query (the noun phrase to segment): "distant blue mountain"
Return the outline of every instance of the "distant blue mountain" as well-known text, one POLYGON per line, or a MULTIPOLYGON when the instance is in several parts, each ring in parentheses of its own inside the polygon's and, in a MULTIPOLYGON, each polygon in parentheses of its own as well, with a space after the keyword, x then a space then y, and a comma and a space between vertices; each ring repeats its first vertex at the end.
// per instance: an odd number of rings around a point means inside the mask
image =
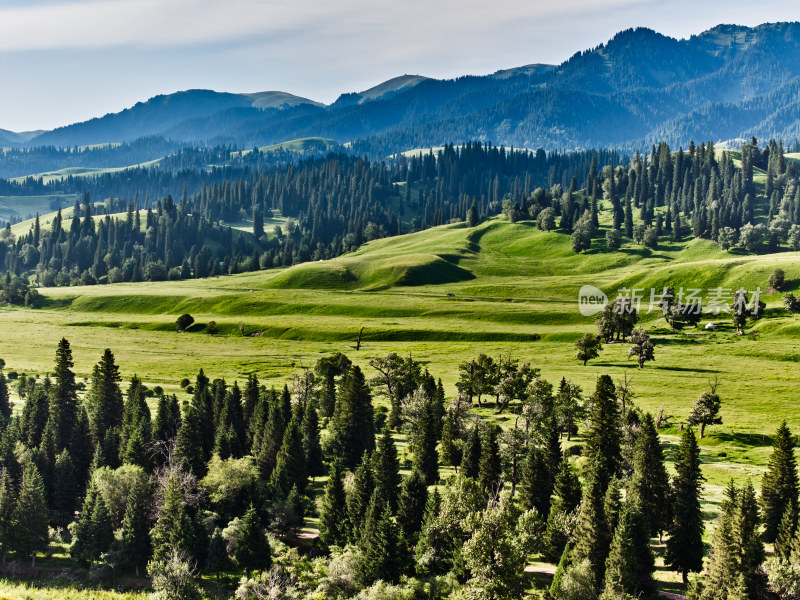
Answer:
POLYGON ((761 138, 780 137, 792 142, 800 133, 800 23, 774 23, 751 28, 724 24, 687 39, 677 40, 645 28, 625 30, 601 46, 578 53, 560 65, 530 65, 483 76, 466 76, 451 80, 437 80, 415 75, 399 76, 363 92, 344 94, 328 106, 281 92, 233 94, 198 89, 156 97, 120 112, 36 135, 19 137, 0 130, 0 145, 27 146, 53 145, 68 146, 127 141, 156 134, 178 143, 205 144, 228 143, 248 147, 307 137, 329 138, 362 150, 387 154, 409 148, 472 140, 529 148, 567 149, 591 147, 637 148, 659 139, 679 144, 710 139, 717 142, 756 135, 761 138))

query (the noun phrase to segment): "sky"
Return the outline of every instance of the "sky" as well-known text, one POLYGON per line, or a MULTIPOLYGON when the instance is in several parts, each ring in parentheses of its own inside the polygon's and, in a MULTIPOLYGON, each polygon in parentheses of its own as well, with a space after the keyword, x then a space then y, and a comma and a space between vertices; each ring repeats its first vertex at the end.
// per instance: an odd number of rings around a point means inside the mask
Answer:
POLYGON ((161 93, 200 88, 232 92, 285 91, 329 104, 344 92, 360 91, 400 74, 418 74, 440 78, 486 73, 532 63, 560 63, 577 51, 603 44, 619 30, 643 25, 679 39, 723 23, 754 25, 766 22, 800 20, 800 1, 785 0, 573 0, 0 0, 0 128, 16 131, 48 129, 117 111, 161 93))

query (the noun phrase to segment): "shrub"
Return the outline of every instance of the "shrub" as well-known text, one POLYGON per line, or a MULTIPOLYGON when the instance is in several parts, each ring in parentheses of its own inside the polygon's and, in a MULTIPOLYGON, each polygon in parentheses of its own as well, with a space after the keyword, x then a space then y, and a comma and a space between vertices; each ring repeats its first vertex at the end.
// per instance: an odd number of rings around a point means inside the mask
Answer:
POLYGON ((152 586, 155 591, 154 600, 201 600, 201 593, 196 578, 195 570, 185 555, 177 550, 173 550, 166 561, 158 560, 153 560, 148 563, 147 570, 152 579, 152 586))
POLYGON ((785 281, 785 273, 781 268, 776 268, 771 274, 768 281, 769 286, 773 289, 779 291, 783 288, 785 281))
POLYGON ((176 327, 178 331, 184 331, 188 329, 194 322, 194 318, 188 314, 183 314, 177 318, 176 323, 176 327))

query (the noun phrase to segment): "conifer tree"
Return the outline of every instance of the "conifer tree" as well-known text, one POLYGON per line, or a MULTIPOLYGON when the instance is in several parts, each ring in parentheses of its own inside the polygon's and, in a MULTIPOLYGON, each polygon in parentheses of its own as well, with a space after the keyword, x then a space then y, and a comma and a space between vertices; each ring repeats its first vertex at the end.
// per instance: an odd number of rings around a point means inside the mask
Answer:
POLYGON ((466 477, 477 479, 480 471, 482 441, 479 423, 476 421, 467 438, 465 445, 464 456, 462 462, 462 474, 466 477))
POLYGON ((178 474, 174 472, 168 476, 163 494, 163 502, 158 511, 158 517, 150 533, 152 542, 154 561, 165 561, 176 550, 192 556, 196 547, 196 530, 190 514, 189 514, 178 474))
POLYGON ((79 494, 82 494, 86 487, 89 475, 93 454, 93 450, 92 441, 88 416, 84 407, 80 406, 77 413, 77 421, 72 433, 72 437, 69 447, 79 494))
POLYGON ((666 564, 681 573, 685 585, 688 580, 688 573, 692 571, 699 572, 703 565, 703 544, 702 540, 703 522, 699 499, 702 486, 703 477, 700 470, 699 447, 692 428, 686 428, 677 451, 675 464, 676 474, 672 482, 672 498, 673 520, 669 529, 665 559, 666 564))
POLYGON ((200 439, 201 433, 196 407, 189 405, 184 407, 183 415, 175 444, 175 459, 183 467, 198 477, 205 475, 206 464, 203 458, 203 451, 200 439))
POLYGON ((309 476, 314 477, 324 474, 323 456, 320 441, 319 418, 317 408, 316 399, 312 397, 309 402, 304 412, 302 426, 302 439, 303 451, 306 458, 306 467, 309 476))
POLYGON ((669 480, 664 463, 663 453, 652 416, 647 412, 641 423, 639 435, 636 440, 633 463, 633 475, 631 480, 630 495, 637 503, 643 516, 648 523, 648 532, 650 536, 660 535, 669 525, 671 518, 671 510, 669 480))
POLYGON ((149 516, 150 502, 150 488, 149 483, 138 478, 128 493, 122 524, 122 555, 127 564, 134 567, 137 577, 140 571, 140 566, 145 566, 150 552, 149 516))
POLYGON ((439 478, 437 444, 437 420, 434 407, 434 402, 432 399, 425 403, 424 415, 419 431, 414 444, 414 465, 424 477, 427 484, 432 485, 436 483, 439 478))
POLYGON ((74 372, 72 371, 73 363, 72 354, 69 342, 64 337, 59 342, 56 355, 53 384, 50 389, 49 407, 51 417, 56 425, 55 436, 56 449, 59 453, 71 440, 72 431, 76 423, 78 410, 77 389, 74 372))
POLYGON ((96 443, 102 443, 106 436, 107 430, 121 427, 123 412, 123 399, 119 384, 121 380, 118 367, 115 362, 115 358, 110 349, 106 349, 100 361, 94 368, 92 380, 92 385, 88 398, 88 413, 93 438, 96 443))
POLYGON ((499 426, 495 425, 489 425, 485 430, 482 441, 480 467, 478 476, 478 480, 483 490, 491 496, 498 494, 501 486, 502 470, 502 466, 498 441, 499 431, 499 426))
POLYGON ((291 420, 285 431, 282 444, 276 459, 276 466, 272 473, 271 480, 273 488, 280 498, 285 498, 293 486, 297 486, 299 493, 304 494, 307 485, 306 464, 299 421, 300 416, 297 412, 291 420))
POLYGON ((618 598, 625 594, 637 597, 651 593, 653 589, 652 573, 654 569, 654 558, 649 545, 649 537, 641 513, 635 504, 628 503, 620 516, 618 525, 613 532, 613 537, 605 570, 605 585, 602 598, 618 598))
POLYGON ((424 478, 418 470, 414 469, 410 475, 402 481, 396 518, 406 540, 413 540, 421 529, 428 498, 428 489, 424 478))
POLYGON ((604 511, 604 500, 605 492, 603 488, 603 483, 599 476, 595 474, 587 483, 585 487, 574 538, 575 542, 572 559, 575 564, 588 559, 594 574, 594 581, 601 582, 609 549, 610 535, 604 511))
POLYGON ((365 453, 361 463, 356 467, 353 477, 353 483, 347 495, 347 510, 350 527, 349 540, 355 544, 361 538, 362 530, 370 501, 375 490, 375 483, 372 468, 372 462, 369 454, 365 453))
POLYGON ((35 567, 36 554, 44 550, 48 544, 48 508, 46 503, 44 482, 35 464, 29 463, 24 473, 17 503, 12 521, 13 539, 14 550, 23 557, 31 557, 31 567, 35 567))
POLYGON ((405 560, 402 537, 398 527, 393 518, 388 503, 384 503, 374 528, 365 543, 363 560, 360 566, 361 577, 368 582, 381 580, 392 583, 398 580, 404 568, 405 560))
POLYGON ((463 454, 461 445, 458 437, 459 433, 455 415, 455 411, 447 410, 443 424, 441 442, 441 460, 444 465, 455 467, 456 471, 461 463, 463 454))
POLYGON ((343 379, 333 418, 331 423, 329 436, 331 451, 334 456, 342 459, 345 467, 352 468, 356 466, 366 450, 373 451, 375 446, 374 414, 370 392, 360 368, 354 365, 343 379))
POLYGON ((11 418, 12 410, 10 402, 10 397, 6 378, 0 367, 0 415, 7 423, 11 418))
POLYGON ((621 436, 619 407, 614 384, 610 376, 602 375, 598 380, 595 393, 592 397, 589 415, 589 428, 586 434, 584 453, 589 460, 589 464, 594 471, 593 477, 598 479, 603 495, 610 480, 618 474, 621 462, 621 436))
POLYGON ((7 468, 3 468, 0 478, 0 560, 4 568, 5 566, 8 549, 13 546, 13 522, 17 499, 17 492, 13 481, 7 468))
POLYGON ((795 529, 796 528, 798 507, 798 482, 797 467, 794 452, 794 445, 791 433, 784 420, 776 432, 773 444, 773 450, 768 463, 768 469, 762 479, 761 502, 763 509, 764 531, 763 537, 766 542, 775 542, 781 522, 788 509, 795 529))
POLYGON ((52 506, 57 518, 60 523, 69 523, 72 519, 72 515, 76 507, 76 503, 78 494, 78 486, 71 457, 67 449, 64 449, 58 456, 55 463, 53 483, 53 499, 52 506))
POLYGON ((234 556, 235 563, 248 574, 253 570, 267 570, 272 564, 271 548, 265 530, 259 519, 255 508, 251 505, 242 519, 234 556))
POLYGON ((534 507, 544 519, 549 514, 551 498, 553 492, 554 482, 544 452, 538 447, 531 444, 528 451, 527 458, 522 470, 522 476, 520 484, 520 499, 523 509, 528 510, 534 507))
POLYGON ((380 498, 388 503, 392 511, 397 510, 397 502, 401 480, 399 461, 395 444, 390 430, 386 426, 378 440, 377 448, 372 457, 375 488, 380 498))
POLYGON ((328 481, 326 484, 320 516, 320 540, 327 546, 344 546, 347 542, 348 523, 347 516, 347 509, 343 477, 343 469, 340 461, 335 461, 331 469, 328 481))

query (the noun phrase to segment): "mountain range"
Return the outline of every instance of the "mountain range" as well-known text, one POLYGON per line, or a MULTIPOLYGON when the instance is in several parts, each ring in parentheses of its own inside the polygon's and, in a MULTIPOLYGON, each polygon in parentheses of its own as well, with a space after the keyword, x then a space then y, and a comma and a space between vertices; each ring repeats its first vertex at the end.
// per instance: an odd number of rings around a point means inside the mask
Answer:
POLYGON ((381 154, 476 139, 520 147, 560 150, 592 147, 641 148, 657 140, 686 145, 690 140, 724 142, 748 137, 781 138, 790 142, 800 137, 800 22, 754 26, 721 25, 681 41, 644 28, 624 30, 603 45, 577 53, 560 65, 533 64, 485 75, 443 80, 406 74, 359 93, 345 93, 329 106, 281 91, 245 94, 192 90, 157 96, 123 111, 49 131, 17 133, 0 130, 0 145, 13 147, 72 146, 132 141, 149 135, 184 144, 233 144, 247 148, 307 137, 319 137, 353 145, 357 150, 381 154))

